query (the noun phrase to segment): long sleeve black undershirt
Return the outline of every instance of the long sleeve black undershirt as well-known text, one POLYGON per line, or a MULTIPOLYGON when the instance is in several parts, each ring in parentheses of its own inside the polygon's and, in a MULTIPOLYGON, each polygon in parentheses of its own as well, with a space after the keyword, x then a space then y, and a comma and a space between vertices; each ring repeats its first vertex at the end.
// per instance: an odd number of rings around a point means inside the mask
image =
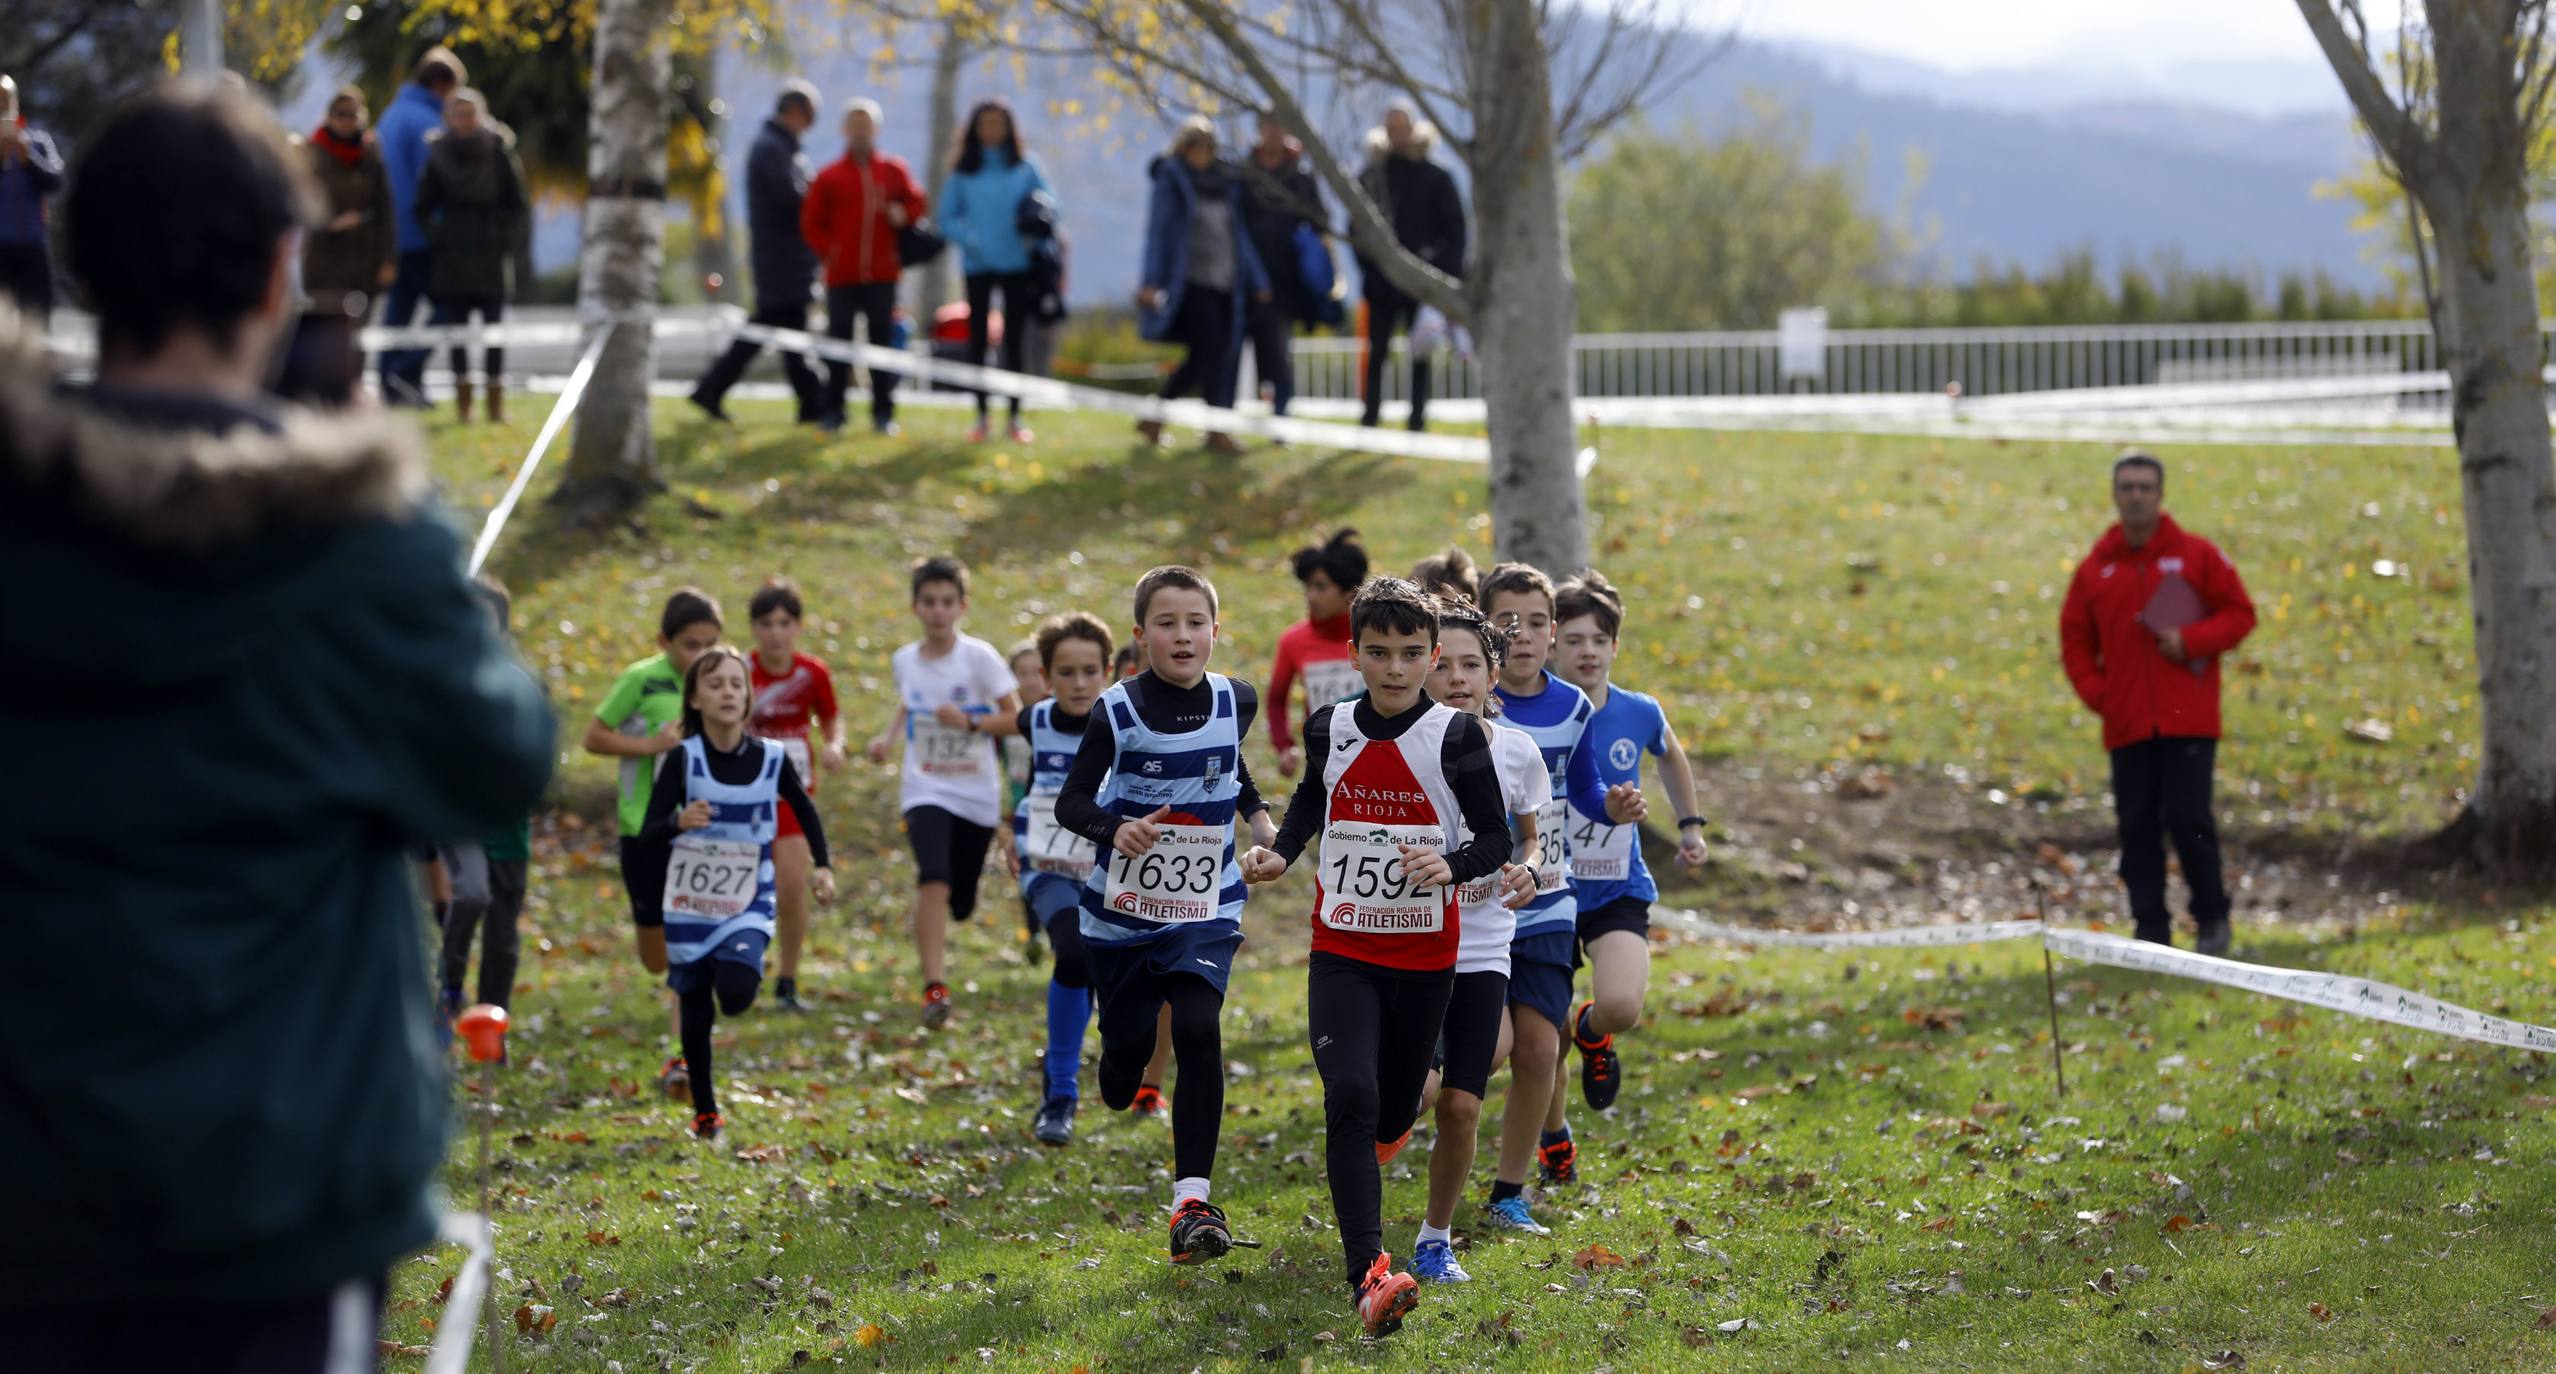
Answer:
MULTIPOLYGON (((1104 711, 1095 709, 1085 727, 1081 744, 1057 800, 1057 818, 1062 827, 1108 848, 1124 820, 1098 804, 1097 793, 1115 762, 1118 749, 1114 728, 1104 711)), ((1212 718, 1213 688, 1205 677, 1188 687, 1173 686, 1149 670, 1128 681, 1128 694, 1139 718, 1148 729, 1167 736, 1195 731, 1212 718)), ((1236 815, 1246 820, 1268 809, 1238 749, 1236 759, 1239 790, 1236 815)), ((1258 706, 1257 693, 1248 682, 1229 678, 1234 692, 1238 742, 1247 737, 1258 706)))
MULTIPOLYGON (((665 753, 659 765, 638 838, 644 843, 669 846, 680 832, 675 820, 685 793, 685 751, 679 748, 665 753)), ((828 853, 820 819, 792 764, 785 755, 779 781, 779 799, 795 812, 810 848, 812 868, 830 867, 828 853)), ((715 780, 726 785, 742 785, 753 782, 760 768, 760 755, 745 749, 743 740, 735 752, 723 752, 705 740, 709 771, 715 780)))
MULTIPOLYGON (((1471 838, 1446 855, 1454 884, 1462 885, 1498 870, 1512 855, 1513 836, 1487 733, 1477 718, 1461 713, 1448 726, 1441 750, 1441 765, 1471 838)), ((1324 763, 1330 755, 1332 711, 1315 712, 1306 723, 1303 746, 1305 764, 1273 850, 1292 865, 1323 826, 1329 807, 1324 763)), ((1380 716, 1369 698, 1357 698, 1353 721, 1369 741, 1389 742, 1397 739, 1420 720, 1431 704, 1424 699, 1395 717, 1380 716)))

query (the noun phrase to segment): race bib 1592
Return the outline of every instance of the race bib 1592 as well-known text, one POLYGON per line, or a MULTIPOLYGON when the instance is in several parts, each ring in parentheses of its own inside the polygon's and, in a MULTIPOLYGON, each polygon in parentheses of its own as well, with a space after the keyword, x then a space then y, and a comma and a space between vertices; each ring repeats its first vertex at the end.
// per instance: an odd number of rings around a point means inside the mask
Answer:
POLYGON ((1441 827, 1336 819, 1327 823, 1321 847, 1321 919, 1330 929, 1371 934, 1421 934, 1442 931, 1445 926, 1445 890, 1418 886, 1405 876, 1404 847, 1443 854, 1446 835, 1441 827))

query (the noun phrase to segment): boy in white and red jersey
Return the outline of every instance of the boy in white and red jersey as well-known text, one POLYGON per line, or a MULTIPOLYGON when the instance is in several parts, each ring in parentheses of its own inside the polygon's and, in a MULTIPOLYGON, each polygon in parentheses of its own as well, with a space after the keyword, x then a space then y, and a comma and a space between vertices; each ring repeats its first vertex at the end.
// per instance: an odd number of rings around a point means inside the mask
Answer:
MULTIPOLYGON (((751 661, 751 735, 778 743, 814 802, 820 776, 815 760, 821 746, 827 770, 840 770, 847 760, 843 725, 829 671, 821 660, 796 650, 804 619, 803 602, 794 582, 776 576, 759 589, 748 603, 756 649, 751 661)), ((783 808, 773 849, 777 883, 776 926, 779 955, 773 1005, 787 1013, 805 1012, 796 979, 808 929, 811 864, 810 848, 793 811, 783 808)))
POLYGON ((1366 584, 1351 607, 1352 641, 1367 692, 1309 719, 1305 741, 1307 764, 1273 848, 1252 850, 1240 866, 1248 883, 1274 881, 1320 836, 1308 988, 1309 1036, 1324 1089, 1327 1169, 1350 1282, 1365 1331, 1381 1336, 1397 1329, 1417 1301, 1417 1283, 1381 1250, 1381 1169, 1407 1142, 1453 987, 1460 940, 1459 888, 1500 870, 1513 843, 1488 735, 1479 720, 1428 700, 1422 689, 1439 652, 1436 607, 1413 583, 1386 577, 1366 584))

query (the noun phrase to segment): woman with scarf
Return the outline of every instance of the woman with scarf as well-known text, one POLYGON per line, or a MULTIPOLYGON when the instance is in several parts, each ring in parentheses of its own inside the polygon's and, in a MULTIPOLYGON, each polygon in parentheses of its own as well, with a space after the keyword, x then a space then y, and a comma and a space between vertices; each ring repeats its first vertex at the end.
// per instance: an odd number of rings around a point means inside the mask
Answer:
MULTIPOLYGON (((1196 392, 1211 406, 1228 409, 1233 406, 1248 303, 1271 300, 1270 279, 1248 233, 1241 176, 1218 158, 1214 126, 1201 116, 1183 123, 1168 154, 1154 159, 1139 303, 1144 338, 1183 344, 1187 353, 1159 392, 1167 400, 1196 392)), ((1206 447, 1218 452, 1240 452, 1240 446, 1228 433, 1209 432, 1206 447)), ((1149 442, 1160 443, 1163 423, 1150 419, 1139 422, 1138 430, 1149 442)))
POLYGON ((305 144, 308 160, 325 200, 325 220, 304 237, 302 263, 303 285, 313 311, 369 319, 375 300, 396 273, 396 228, 389 180, 371 132, 363 93, 350 85, 333 96, 324 119, 305 144))

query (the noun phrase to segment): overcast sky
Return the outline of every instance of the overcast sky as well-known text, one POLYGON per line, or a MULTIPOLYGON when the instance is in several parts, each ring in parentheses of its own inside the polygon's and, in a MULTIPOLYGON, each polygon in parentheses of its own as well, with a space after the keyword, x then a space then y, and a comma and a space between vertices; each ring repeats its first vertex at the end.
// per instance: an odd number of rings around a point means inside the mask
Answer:
MULTIPOLYGON (((2318 62, 2320 55, 2293 0, 1946 0, 1678 0, 1705 23, 1737 22, 1746 34, 1850 45, 1951 69, 2059 62, 2119 62, 2140 66, 2192 58, 2318 62)), ((2395 7, 2383 0, 2369 7, 2373 19, 2395 7)))

